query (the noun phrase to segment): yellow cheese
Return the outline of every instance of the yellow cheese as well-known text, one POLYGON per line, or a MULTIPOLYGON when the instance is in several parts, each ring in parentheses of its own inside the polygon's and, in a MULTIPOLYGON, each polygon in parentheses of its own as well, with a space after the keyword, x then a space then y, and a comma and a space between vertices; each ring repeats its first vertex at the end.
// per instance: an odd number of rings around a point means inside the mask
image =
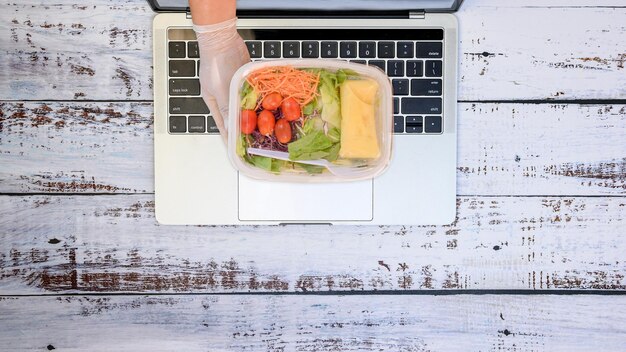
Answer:
POLYGON ((378 84, 374 80, 368 79, 361 80, 347 80, 342 83, 340 87, 341 111, 342 118, 341 123, 341 146, 339 154, 339 158, 355 158, 374 159, 379 157, 380 153, 378 140, 376 132, 375 110, 374 105, 375 100, 378 89, 378 84))

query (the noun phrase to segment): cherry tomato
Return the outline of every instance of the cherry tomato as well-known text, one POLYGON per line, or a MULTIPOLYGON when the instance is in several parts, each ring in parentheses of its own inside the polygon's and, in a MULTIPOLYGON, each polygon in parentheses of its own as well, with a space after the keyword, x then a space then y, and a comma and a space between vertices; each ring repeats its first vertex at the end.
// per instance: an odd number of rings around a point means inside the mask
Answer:
POLYGON ((281 107, 283 115, 288 121, 294 121, 301 117, 301 109, 299 104, 294 98, 290 97, 290 98, 285 99, 282 103, 281 107))
POLYGON ((259 131, 260 133, 265 136, 273 135, 276 121, 273 112, 266 110, 264 110, 259 113, 258 118, 258 122, 257 120, 259 131))
POLYGON ((285 144, 290 142, 292 138, 292 131, 291 127, 289 123, 286 119, 281 119, 276 122, 275 129, 275 134, 278 141, 279 142, 285 144))
POLYGON ((281 103, 283 98, 282 97, 279 93, 270 93, 263 99, 262 104, 263 109, 270 110, 275 110, 279 107, 281 103))
POLYGON ((241 132, 245 134, 250 134, 256 129, 257 123, 257 115, 255 111, 253 110, 242 110, 241 115, 241 132))

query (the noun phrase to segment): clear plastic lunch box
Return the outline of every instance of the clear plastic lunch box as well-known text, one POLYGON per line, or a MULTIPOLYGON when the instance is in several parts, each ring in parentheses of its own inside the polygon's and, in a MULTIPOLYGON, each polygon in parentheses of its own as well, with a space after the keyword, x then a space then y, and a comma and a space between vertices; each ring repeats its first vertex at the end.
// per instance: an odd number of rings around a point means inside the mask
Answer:
POLYGON ((393 136, 393 103, 392 88, 389 80, 385 73, 376 67, 330 59, 295 59, 293 60, 282 60, 251 62, 243 66, 234 74, 230 85, 229 108, 229 119, 225 123, 228 127, 228 151, 229 157, 234 167, 247 176, 257 179, 272 181, 297 182, 329 182, 352 181, 370 179, 379 175, 390 165, 393 136), (237 147, 241 134, 241 93, 248 75, 257 70, 274 66, 290 66, 294 68, 316 68, 336 72, 341 69, 355 71, 358 75, 357 79, 370 78, 378 84, 378 89, 374 102, 374 117, 380 156, 375 159, 352 160, 348 161, 340 159, 333 163, 333 167, 350 168, 334 174, 327 169, 320 173, 310 173, 301 167, 286 167, 276 171, 267 170, 256 166, 249 163, 237 154, 237 147))

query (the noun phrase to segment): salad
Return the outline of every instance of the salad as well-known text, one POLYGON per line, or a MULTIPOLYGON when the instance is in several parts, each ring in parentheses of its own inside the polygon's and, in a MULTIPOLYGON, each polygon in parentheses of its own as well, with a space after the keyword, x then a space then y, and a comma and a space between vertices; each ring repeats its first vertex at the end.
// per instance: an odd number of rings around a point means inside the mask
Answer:
POLYGON ((324 159, 337 164, 353 165, 363 165, 380 156, 379 140, 376 133, 375 108, 378 90, 378 83, 351 70, 338 70, 334 72, 325 69, 311 68, 296 68, 289 66, 274 66, 257 70, 248 75, 239 93, 240 99, 240 133, 237 143, 237 155, 251 165, 275 173, 279 173, 284 171, 317 174, 327 172, 326 167, 305 164, 300 161, 324 159), (248 147, 289 153, 289 161, 254 155, 248 152, 248 147))

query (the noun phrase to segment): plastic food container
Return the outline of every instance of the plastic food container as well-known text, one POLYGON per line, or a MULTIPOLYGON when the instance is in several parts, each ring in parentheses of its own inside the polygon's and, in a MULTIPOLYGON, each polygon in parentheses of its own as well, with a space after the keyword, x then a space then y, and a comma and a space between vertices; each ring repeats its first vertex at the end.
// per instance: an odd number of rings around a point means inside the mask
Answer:
POLYGON ((260 180, 294 182, 327 182, 350 181, 369 179, 381 174, 390 165, 393 135, 393 103, 392 88, 388 77, 378 68, 339 60, 311 59, 296 59, 256 62, 248 63, 239 69, 233 77, 230 86, 228 130, 228 155, 234 167, 247 176, 260 180), (281 97, 279 108, 271 110, 275 105, 266 104, 263 100, 270 92, 260 92, 263 86, 251 74, 258 76, 264 70, 277 70, 282 68, 302 70, 319 78, 315 99, 303 106, 305 100, 301 99, 299 119, 293 120, 294 113, 288 114, 288 106, 283 104, 287 97, 281 97), (282 151, 301 161, 286 161, 250 154, 251 148, 282 151), (268 113, 262 110, 272 111, 275 118, 275 133, 268 135, 268 113), (286 141, 285 122, 278 123, 280 119, 288 120, 292 138, 286 143, 277 142, 277 136, 282 136, 282 141, 286 141), (322 165, 329 160, 330 166, 308 165, 306 160, 323 160, 322 165), (253 131, 250 111, 254 111, 256 124, 253 131), (337 121, 337 109, 341 117, 337 121))

